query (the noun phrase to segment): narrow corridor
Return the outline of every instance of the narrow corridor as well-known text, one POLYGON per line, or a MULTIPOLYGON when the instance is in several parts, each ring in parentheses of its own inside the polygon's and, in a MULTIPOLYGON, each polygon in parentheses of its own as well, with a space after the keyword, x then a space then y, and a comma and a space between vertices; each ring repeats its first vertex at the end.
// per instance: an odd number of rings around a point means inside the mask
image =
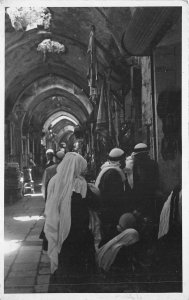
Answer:
POLYGON ((187 118, 182 116, 182 110, 187 104, 188 94, 183 87, 187 85, 187 74, 183 68, 187 63, 186 46, 182 39, 187 17, 185 3, 172 4, 162 6, 156 5, 133 6, 122 3, 120 7, 116 3, 109 7, 100 2, 95 6, 68 7, 60 0, 60 5, 47 7, 13 5, 2 0, 2 14, 5 23, 2 29, 5 36, 4 73, 2 103, 4 102, 4 171, 4 245, 4 294, 42 293, 177 293, 185 290, 185 268, 188 269, 183 259, 183 247, 188 236, 183 234, 182 203, 182 173, 182 151, 188 153, 182 141, 182 128, 187 127, 187 118), (44 222, 49 257, 46 252, 45 242, 39 238, 44 222), (112 264, 106 267, 102 258, 112 264), (55 180, 49 181, 56 172, 55 180), (44 218, 45 200, 47 205, 44 218), (49 255, 51 259, 51 275, 49 255))
MULTIPOLYGON (((44 210, 44 202, 41 193, 37 192, 34 194, 26 195, 19 201, 13 204, 14 205, 5 206, 4 232, 5 240, 5 246, 4 253, 5 257, 4 264, 4 276, 5 280, 4 285, 5 293, 44 293, 48 291, 48 285, 50 273, 48 254, 42 254, 42 242, 39 238, 39 235, 42 229, 44 222, 43 212, 44 210)), ((36 183, 35 191, 40 190, 40 185, 36 183)))

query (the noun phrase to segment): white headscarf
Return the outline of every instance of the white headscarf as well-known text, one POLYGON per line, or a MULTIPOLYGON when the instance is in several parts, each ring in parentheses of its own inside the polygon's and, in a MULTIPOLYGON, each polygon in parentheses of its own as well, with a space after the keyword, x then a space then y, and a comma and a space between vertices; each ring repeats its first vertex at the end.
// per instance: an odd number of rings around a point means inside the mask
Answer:
POLYGON ((73 191, 81 194, 82 198, 86 197, 87 188, 87 184, 85 180, 81 175, 83 171, 87 168, 87 163, 85 159, 79 154, 74 152, 68 152, 65 156, 62 162, 58 165, 57 170, 57 174, 49 182, 47 199, 45 212, 46 218, 45 226, 44 230, 48 241, 48 254, 51 260, 51 271, 53 272, 57 269, 58 265, 58 252, 59 254, 63 243, 66 239, 69 233, 71 225, 71 199, 73 191))
POLYGON ((139 236, 138 232, 134 229, 132 228, 128 228, 130 229, 126 229, 122 232, 109 241, 100 248, 97 251, 97 262, 100 268, 105 269, 103 270, 108 271, 113 263, 117 255, 119 250, 123 247, 127 247, 139 241, 139 236))
POLYGON ((110 169, 116 169, 119 173, 122 179, 123 183, 125 182, 125 175, 123 171, 120 167, 120 161, 109 161, 105 162, 101 167, 101 170, 95 182, 95 186, 98 187, 101 179, 104 173, 110 169))
POLYGON ((127 179, 129 184, 132 189, 133 187, 133 166, 134 162, 132 156, 130 156, 126 158, 126 163, 125 170, 127 175, 127 179))

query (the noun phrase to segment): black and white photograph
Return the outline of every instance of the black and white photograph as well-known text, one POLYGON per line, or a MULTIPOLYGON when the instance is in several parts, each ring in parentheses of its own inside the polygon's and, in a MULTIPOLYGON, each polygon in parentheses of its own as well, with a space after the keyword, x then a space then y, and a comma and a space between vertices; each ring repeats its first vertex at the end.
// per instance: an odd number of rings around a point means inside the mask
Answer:
POLYGON ((189 243, 186 221, 189 216, 187 204, 188 168, 188 78, 187 29, 187 2, 181 1, 93 1, 67 1, 5 1, 0 4, 4 26, 0 37, 4 40, 2 78, 2 109, 3 147, 2 177, 4 194, 1 198, 3 226, 2 299, 23 299, 35 296, 58 299, 67 295, 84 299, 104 297, 121 297, 116 299, 142 299, 142 294, 164 299, 188 299, 187 272, 189 265, 186 255, 189 243), (182 197, 185 203, 182 207, 182 197))

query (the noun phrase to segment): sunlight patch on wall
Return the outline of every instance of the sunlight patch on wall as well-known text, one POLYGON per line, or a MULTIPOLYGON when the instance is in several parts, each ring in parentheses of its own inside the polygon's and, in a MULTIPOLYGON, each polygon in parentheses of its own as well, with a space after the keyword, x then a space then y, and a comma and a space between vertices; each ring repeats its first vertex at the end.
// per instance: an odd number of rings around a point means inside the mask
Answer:
POLYGON ((19 221, 25 222, 30 221, 36 220, 37 221, 45 218, 42 216, 20 216, 18 217, 13 217, 14 220, 19 221))

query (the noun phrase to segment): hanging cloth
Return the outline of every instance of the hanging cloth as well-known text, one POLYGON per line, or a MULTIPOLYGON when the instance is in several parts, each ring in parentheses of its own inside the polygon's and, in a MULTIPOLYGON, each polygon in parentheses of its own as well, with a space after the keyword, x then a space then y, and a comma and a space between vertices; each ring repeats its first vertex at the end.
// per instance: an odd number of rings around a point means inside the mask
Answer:
POLYGON ((89 64, 88 68, 88 72, 87 76, 88 80, 88 84, 90 88, 90 95, 93 95, 96 90, 97 86, 97 81, 98 77, 97 76, 98 72, 97 67, 96 48, 95 41, 95 28, 93 24, 89 37, 89 41, 87 53, 88 55, 88 64, 89 64))

